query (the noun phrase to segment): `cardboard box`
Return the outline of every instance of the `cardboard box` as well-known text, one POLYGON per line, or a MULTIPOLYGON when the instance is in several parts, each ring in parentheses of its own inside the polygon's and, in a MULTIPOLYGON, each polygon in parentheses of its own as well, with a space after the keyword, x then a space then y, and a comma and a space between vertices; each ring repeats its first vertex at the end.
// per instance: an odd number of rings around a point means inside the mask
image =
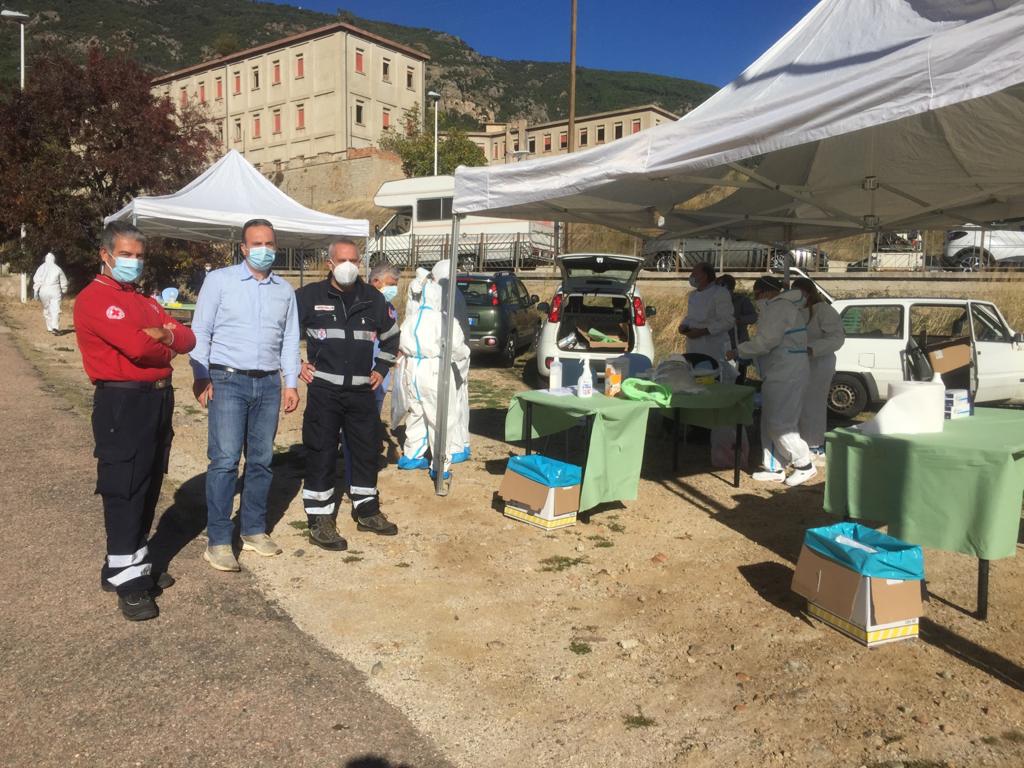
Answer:
POLYGON ((971 347, 968 339, 952 339, 947 342, 928 349, 927 356, 934 371, 940 374, 958 370, 971 364, 971 347))
POLYGON ((592 339, 587 329, 581 326, 577 326, 576 331, 591 350, 626 351, 628 348, 628 331, 624 324, 619 324, 614 331, 607 331, 604 329, 597 329, 609 336, 618 335, 619 339, 615 341, 598 341, 592 339))
POLYGON ((522 521, 539 528, 552 529, 575 525, 580 501, 580 484, 564 487, 550 487, 512 471, 507 470, 503 478, 498 494, 505 502, 503 512, 508 517, 522 521))
POLYGON ((809 614, 869 647, 918 637, 919 618, 922 613, 921 584, 919 580, 900 580, 876 578, 859 574, 817 553, 805 544, 801 551, 792 583, 793 591, 807 599, 809 614))

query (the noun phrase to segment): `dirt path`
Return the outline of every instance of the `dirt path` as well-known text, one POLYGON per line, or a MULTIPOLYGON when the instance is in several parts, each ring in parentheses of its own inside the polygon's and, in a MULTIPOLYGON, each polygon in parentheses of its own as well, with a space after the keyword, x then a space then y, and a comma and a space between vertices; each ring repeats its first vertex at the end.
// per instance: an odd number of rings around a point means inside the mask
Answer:
MULTIPOLYGON (((159 601, 164 613, 156 620, 131 625, 118 614, 114 597, 99 590, 98 571, 104 553, 99 499, 92 495, 96 475, 89 426, 63 397, 44 391, 44 383, 13 347, 9 328, 0 324, 0 409, 3 439, 0 443, 0 481, 4 545, 0 565, 0 736, 5 766, 249 766, 270 764, 363 767, 448 765, 435 748, 395 708, 367 689, 365 675, 295 628, 286 613, 256 590, 251 575, 215 575, 200 561, 201 543, 189 543, 170 567, 179 580, 159 601)), ((162 520, 177 529, 185 518, 171 506, 162 520)))
MULTIPOLYGON (((283 420, 279 433, 272 509, 286 557, 244 563, 270 598, 303 630, 367 675, 368 685, 431 737, 456 764, 470 768, 503 768, 508 765, 621 766, 866 766, 870 768, 980 766, 1024 765, 1024 606, 1018 597, 1024 558, 994 562, 990 622, 980 623, 955 606, 973 608, 975 563, 965 556, 926 552, 930 588, 944 600, 929 603, 921 640, 869 650, 805 617, 788 587, 804 529, 824 522, 821 480, 792 491, 757 486, 747 478, 734 490, 723 473, 708 472, 706 444, 691 444, 678 474, 670 471, 668 443, 651 423, 639 500, 596 512, 573 528, 549 534, 506 520, 494 509, 493 497, 511 447, 500 440, 508 394, 524 385, 521 372, 478 367, 473 370, 473 462, 457 467, 451 496, 436 498, 424 473, 385 469, 379 482, 386 511, 401 527, 401 535, 387 541, 356 532, 347 518, 340 523, 352 549, 341 555, 310 548, 302 528, 299 414, 283 420)), ((176 414, 175 504, 186 510, 201 510, 206 416, 183 396, 176 414)), ((13 307, 12 318, 50 380, 72 393, 83 388, 72 337, 53 340, 36 331, 36 308, 13 307)), ((177 612, 194 617, 196 597, 183 591, 174 596, 177 612)), ((192 571, 198 550, 192 545, 175 561, 177 570, 192 571)), ((217 575, 203 571, 196 575, 205 596, 217 575)), ((547 446, 557 457, 566 446, 558 439, 547 446)))

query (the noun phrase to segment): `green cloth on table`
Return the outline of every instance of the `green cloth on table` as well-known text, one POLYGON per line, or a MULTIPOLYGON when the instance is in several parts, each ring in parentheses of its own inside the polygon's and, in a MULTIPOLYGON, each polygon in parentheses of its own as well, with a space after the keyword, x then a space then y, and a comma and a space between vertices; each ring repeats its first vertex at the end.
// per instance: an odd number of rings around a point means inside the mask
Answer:
POLYGON ((664 386, 652 381, 638 378, 627 378, 621 382, 621 390, 624 397, 629 400, 650 402, 661 407, 667 407, 672 400, 672 393, 664 386))
POLYGON ((714 383, 705 386, 703 392, 691 394, 679 393, 672 395, 671 408, 680 409, 680 422, 688 425, 706 428, 726 427, 740 425, 749 425, 753 423, 754 400, 755 388, 745 385, 714 383))
POLYGON ((591 398, 580 398, 573 395, 559 396, 543 391, 529 391, 517 394, 510 403, 505 422, 505 439, 512 442, 523 439, 525 402, 533 402, 532 417, 533 437, 542 437, 570 429, 584 416, 593 415, 593 425, 589 452, 586 458, 583 486, 581 490, 580 511, 586 510, 605 502, 636 499, 646 436, 647 414, 653 404, 612 398, 596 393, 591 398))
POLYGON ((946 421, 942 433, 910 435, 865 435, 850 429, 838 429, 826 434, 827 468, 824 507, 828 513, 888 523, 889 534, 910 543, 936 549, 958 552, 989 560, 1015 555, 1024 489, 1024 412, 1005 409, 977 408, 974 416, 946 421))

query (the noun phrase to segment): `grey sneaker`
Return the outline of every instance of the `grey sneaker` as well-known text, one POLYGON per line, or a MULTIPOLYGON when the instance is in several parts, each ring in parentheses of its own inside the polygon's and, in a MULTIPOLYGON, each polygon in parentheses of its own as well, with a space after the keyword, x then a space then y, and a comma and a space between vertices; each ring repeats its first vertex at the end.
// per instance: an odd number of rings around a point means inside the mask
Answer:
POLYGON ((209 545, 204 553, 204 559, 214 568, 221 571, 234 572, 240 571, 240 567, 234 553, 231 545, 209 545))
POLYGON ((311 542, 322 548, 333 551, 343 551, 347 549, 347 541, 338 533, 335 521, 331 515, 310 515, 309 534, 311 542))
POLYGON ((253 551, 262 556, 269 557, 281 554, 283 550, 265 533, 261 534, 249 535, 241 535, 242 543, 242 549, 253 551))

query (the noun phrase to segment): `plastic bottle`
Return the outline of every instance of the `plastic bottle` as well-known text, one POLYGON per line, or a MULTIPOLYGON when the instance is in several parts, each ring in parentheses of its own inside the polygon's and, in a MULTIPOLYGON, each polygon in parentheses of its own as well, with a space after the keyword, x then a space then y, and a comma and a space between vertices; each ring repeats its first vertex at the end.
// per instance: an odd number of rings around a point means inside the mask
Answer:
POLYGON ((582 398, 590 398, 593 394, 593 376, 590 367, 590 362, 588 358, 584 363, 583 370, 579 378, 577 388, 577 395, 582 398))
POLYGON ((615 397, 621 390, 621 384, 623 376, 619 367, 609 360, 605 365, 605 380, 604 395, 611 397, 615 397))
POLYGON ((549 390, 556 390, 562 388, 562 365, 557 355, 555 355, 552 360, 549 367, 549 390))

